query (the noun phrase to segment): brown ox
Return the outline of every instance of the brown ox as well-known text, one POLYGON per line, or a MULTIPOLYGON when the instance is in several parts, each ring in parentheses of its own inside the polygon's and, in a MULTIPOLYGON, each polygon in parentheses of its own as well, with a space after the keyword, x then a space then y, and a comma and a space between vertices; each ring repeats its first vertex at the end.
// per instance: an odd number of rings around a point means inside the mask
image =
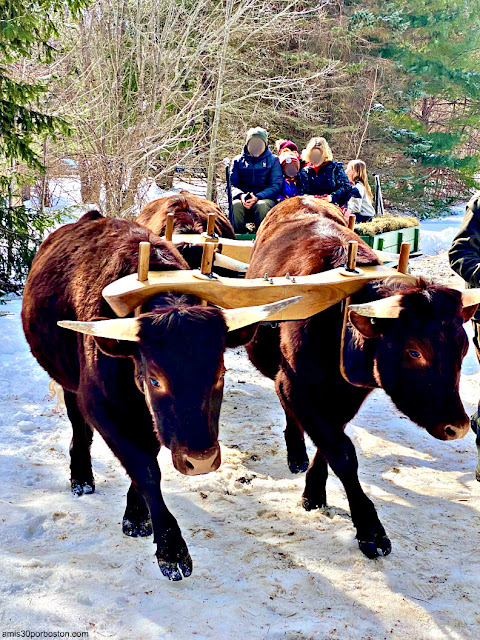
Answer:
MULTIPOLYGON (((248 323, 243 309, 224 312, 217 308, 200 306, 198 299, 169 293, 156 296, 144 303, 140 316, 118 319, 102 297, 103 287, 119 278, 137 272, 139 241, 151 242, 150 269, 163 270, 186 269, 187 265, 175 248, 136 223, 104 217, 91 211, 74 224, 65 225, 50 235, 41 246, 35 258, 25 287, 22 314, 24 331, 34 356, 51 377, 63 387, 68 415, 73 429, 71 448, 71 489, 77 495, 94 492, 94 484, 90 455, 93 428, 97 429, 125 468, 131 479, 122 531, 129 536, 146 536, 153 532, 159 566, 165 576, 176 581, 191 574, 192 562, 177 522, 163 501, 157 455, 161 444, 171 449, 174 465, 182 474, 193 475, 216 470, 220 464, 220 449, 217 437, 225 368, 223 362, 228 328, 237 328, 248 323)), ((265 313, 275 312, 271 305, 265 313)), ((258 321, 251 315, 248 322, 258 321)))
MULTIPOLYGON (((439 440, 462 438, 470 427, 459 394, 460 367, 467 350, 467 338, 462 324, 471 317, 479 300, 478 292, 462 292, 419 279, 413 285, 391 279, 380 286, 369 285, 353 297, 342 355, 345 376, 341 372, 342 307, 337 305, 307 320, 283 323, 278 328, 260 325, 247 348, 250 358, 260 371, 275 379, 277 393, 286 414, 286 439, 289 467, 294 472, 307 470, 308 462, 303 433, 307 433, 317 447, 317 452, 307 471, 303 503, 306 510, 326 506, 326 482, 329 465, 342 482, 346 491, 360 549, 369 557, 377 557, 379 548, 384 555, 390 553, 391 545, 374 507, 360 486, 356 453, 350 438, 344 432, 345 425, 353 418, 372 389, 383 388, 400 410, 439 440)), ((375 253, 348 228, 336 207, 310 197, 298 197, 281 203, 269 212, 258 232, 247 277, 260 277, 267 272, 271 276, 311 274, 346 264, 348 240, 359 240, 358 264, 379 264, 375 253)))
POLYGON ((175 217, 174 222, 174 233, 182 234, 199 233, 205 232, 207 227, 208 213, 216 213, 215 232, 221 237, 235 239, 235 235, 232 225, 217 204, 205 198, 194 195, 186 191, 182 191, 178 194, 160 198, 146 204, 135 221, 145 226, 158 235, 162 236, 165 232, 167 214, 173 213, 175 217))

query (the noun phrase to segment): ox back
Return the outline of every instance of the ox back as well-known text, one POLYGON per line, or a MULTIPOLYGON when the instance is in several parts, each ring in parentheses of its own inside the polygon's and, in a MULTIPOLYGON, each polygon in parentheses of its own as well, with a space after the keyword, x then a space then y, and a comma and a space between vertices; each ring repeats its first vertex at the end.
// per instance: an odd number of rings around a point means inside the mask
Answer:
POLYGON ((207 230, 208 214, 216 213, 215 232, 219 237, 235 239, 235 235, 232 225, 217 204, 205 198, 190 193, 182 190, 179 194, 163 197, 147 203, 135 221, 145 226, 158 235, 164 235, 166 224, 167 214, 174 213, 174 233, 182 234, 187 233, 201 233, 207 230))
MULTIPOLYGON (((373 320, 351 310, 343 346, 342 341, 343 307, 337 305, 307 320, 281 323, 277 326, 259 325, 253 338, 247 345, 248 356, 257 368, 275 381, 277 393, 286 414, 285 434, 289 468, 294 473, 307 470, 303 504, 306 510, 326 507, 326 481, 329 465, 345 486, 360 549, 369 557, 390 553, 391 545, 374 507, 361 488, 358 478, 358 462, 353 444, 344 431, 345 425, 353 418, 372 389, 381 387, 388 393, 398 408, 435 437, 444 440, 463 437, 468 429, 468 422, 458 391, 461 362, 466 352, 467 340, 462 324, 471 317, 472 309, 462 307, 462 293, 421 280, 413 284, 401 284, 393 280, 380 287, 368 285, 352 298, 352 303, 386 302, 382 298, 400 301, 398 318, 373 320), (317 452, 310 466, 304 442, 305 431, 317 447, 317 452), (341 370, 341 347, 344 375, 341 370)), ((304 275, 323 271, 346 264, 349 240, 359 241, 357 264, 379 264, 376 255, 354 232, 349 230, 339 208, 312 197, 296 197, 279 204, 269 212, 258 232, 247 277, 304 275)))

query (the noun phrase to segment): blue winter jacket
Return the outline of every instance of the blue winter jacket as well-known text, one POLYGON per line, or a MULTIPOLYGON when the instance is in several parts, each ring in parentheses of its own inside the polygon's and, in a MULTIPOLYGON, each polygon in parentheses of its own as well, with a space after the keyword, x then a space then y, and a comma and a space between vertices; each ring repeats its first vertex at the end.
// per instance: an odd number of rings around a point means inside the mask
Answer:
POLYGON ((308 165, 301 170, 298 175, 305 195, 331 195, 333 203, 339 206, 343 206, 350 195, 352 188, 341 163, 330 161, 319 167, 317 171, 312 167, 308 165))
POLYGON ((243 153, 233 159, 231 170, 231 183, 238 191, 233 193, 234 198, 239 198, 242 193, 247 193, 252 192, 259 200, 264 199, 269 199, 276 200, 282 190, 283 184, 283 173, 278 158, 270 150, 268 146, 262 154, 258 157, 251 156, 245 145, 243 153))

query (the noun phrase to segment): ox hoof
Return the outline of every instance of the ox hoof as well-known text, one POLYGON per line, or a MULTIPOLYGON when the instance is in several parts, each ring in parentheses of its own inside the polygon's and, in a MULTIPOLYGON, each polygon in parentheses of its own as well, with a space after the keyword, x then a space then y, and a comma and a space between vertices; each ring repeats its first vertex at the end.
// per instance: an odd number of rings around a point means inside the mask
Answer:
POLYGON ((148 517, 144 519, 135 520, 124 517, 122 523, 122 528, 123 534, 132 537, 149 537, 152 533, 152 523, 150 518, 148 517))
POLYGON ((71 480, 71 490, 72 494, 76 496, 80 496, 86 494, 92 494, 95 490, 95 484, 92 478, 91 480, 85 481, 75 480, 71 480))
POLYGON ((480 482, 480 470, 478 471, 476 471, 476 480, 480 482))
POLYGON ((306 511, 310 511, 316 509, 318 509, 327 510, 326 497, 316 498, 312 497, 302 496, 302 506, 306 511))
POLYGON ((289 469, 292 474, 296 474, 307 471, 309 465, 309 461, 308 457, 301 458, 297 458, 292 456, 293 457, 288 457, 287 461, 289 469))
POLYGON ((370 559, 378 558, 381 555, 386 556, 390 554, 392 549, 390 540, 381 526, 382 530, 375 534, 371 537, 369 536, 364 539, 357 536, 358 545, 363 554, 370 559))
POLYGON ((170 530, 163 536, 165 544, 159 544, 156 554, 158 565, 163 575, 172 581, 178 581, 191 575, 193 568, 192 560, 185 542, 179 533, 172 539, 172 531, 170 530))

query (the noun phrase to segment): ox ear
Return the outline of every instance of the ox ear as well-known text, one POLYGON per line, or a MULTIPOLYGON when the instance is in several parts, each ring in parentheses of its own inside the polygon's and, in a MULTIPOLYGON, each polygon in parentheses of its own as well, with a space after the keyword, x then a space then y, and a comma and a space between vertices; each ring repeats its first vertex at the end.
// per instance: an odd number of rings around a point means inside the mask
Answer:
POLYGON ((121 357, 126 358, 135 356, 137 352, 137 348, 134 343, 121 340, 109 339, 96 336, 94 339, 99 349, 106 355, 113 357, 121 357))
POLYGON ((461 291, 462 295, 463 310, 462 313, 464 323, 470 320, 473 316, 477 310, 478 306, 480 303, 480 287, 475 289, 466 289, 461 291))
POLYGON ((464 306, 462 312, 462 316, 464 324, 465 323, 471 320, 478 308, 478 304, 473 305, 469 306, 464 306))
POLYGON ((364 338, 373 338, 378 337, 383 334, 379 327, 379 323, 373 318, 364 316, 351 310, 349 312, 349 319, 352 324, 357 330, 364 338))
POLYGON ((461 286, 451 286, 451 288, 460 292, 462 297, 462 302, 463 306, 462 315, 463 321, 464 323, 468 321, 472 318, 475 313, 480 302, 480 288, 466 289, 461 286))
POLYGON ((358 330, 363 337, 368 338, 378 337, 382 334, 381 327, 385 324, 376 322, 379 319, 385 319, 398 318, 402 309, 401 303, 402 299, 402 295, 396 295, 365 303, 349 305, 349 318, 354 327, 358 330))

